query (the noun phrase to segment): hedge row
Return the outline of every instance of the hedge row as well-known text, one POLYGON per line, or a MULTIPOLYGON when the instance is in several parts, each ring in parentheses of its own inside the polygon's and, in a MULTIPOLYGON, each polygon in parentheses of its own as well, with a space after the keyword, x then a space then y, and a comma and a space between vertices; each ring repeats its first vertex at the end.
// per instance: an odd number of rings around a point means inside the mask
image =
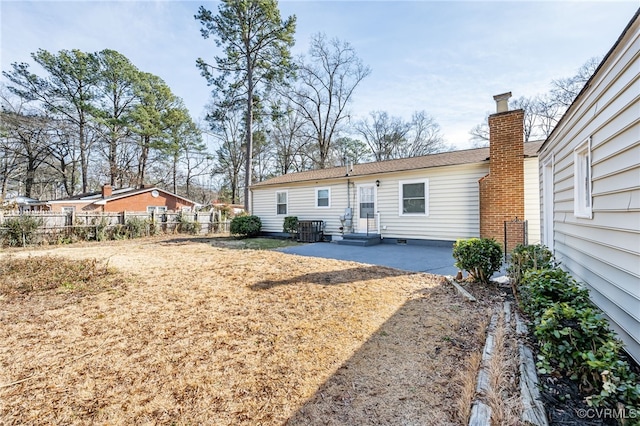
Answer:
MULTIPOLYGON (((44 242, 48 243, 61 244, 93 240, 98 241, 128 239, 161 234, 161 224, 154 220, 135 217, 128 218, 125 224, 109 225, 105 218, 95 219, 92 225, 69 226, 61 232, 48 234, 38 233, 43 224, 42 218, 24 215, 5 220, 0 231, 0 246, 4 245, 12 247, 34 245, 44 242)), ((201 224, 191 220, 187 217, 180 214, 177 218, 176 232, 194 234, 198 234, 201 229, 201 224)))
MULTIPOLYGON (((548 249, 538 246, 517 247, 513 252, 508 269, 521 310, 530 318, 534 325, 534 332, 538 346, 538 369, 541 374, 554 374, 566 376, 577 382, 584 393, 591 394, 585 399, 589 406, 599 408, 624 409, 631 414, 640 414, 640 384, 637 376, 622 356, 623 344, 611 330, 603 313, 589 300, 589 292, 559 266, 548 249)), ((633 416, 625 424, 640 424, 640 419, 633 416)))

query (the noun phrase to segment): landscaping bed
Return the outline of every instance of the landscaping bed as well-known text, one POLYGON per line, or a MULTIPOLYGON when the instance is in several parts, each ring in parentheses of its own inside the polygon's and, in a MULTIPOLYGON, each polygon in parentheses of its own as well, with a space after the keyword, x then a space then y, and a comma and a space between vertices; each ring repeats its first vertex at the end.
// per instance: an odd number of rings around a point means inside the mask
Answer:
POLYGON ((52 256, 94 262, 110 272, 111 281, 93 287, 51 286, 23 292, 6 292, 0 295, 0 424, 336 424, 411 424, 450 425, 465 423, 469 407, 469 377, 476 377, 472 362, 482 350, 488 318, 504 296, 497 288, 470 284, 466 286, 480 301, 468 303, 442 277, 344 261, 301 257, 263 250, 235 250, 219 239, 161 237, 10 251, 11 257, 52 256))

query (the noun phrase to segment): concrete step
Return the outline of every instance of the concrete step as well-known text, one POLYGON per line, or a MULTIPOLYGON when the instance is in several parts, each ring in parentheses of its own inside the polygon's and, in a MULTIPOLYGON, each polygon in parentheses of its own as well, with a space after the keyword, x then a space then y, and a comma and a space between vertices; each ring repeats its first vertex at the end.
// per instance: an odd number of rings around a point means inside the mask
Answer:
POLYGON ((345 234, 342 240, 337 241, 337 245, 344 245, 359 246, 363 247, 375 245, 380 244, 381 240, 380 235, 376 234, 368 234, 370 235, 362 234, 345 234))

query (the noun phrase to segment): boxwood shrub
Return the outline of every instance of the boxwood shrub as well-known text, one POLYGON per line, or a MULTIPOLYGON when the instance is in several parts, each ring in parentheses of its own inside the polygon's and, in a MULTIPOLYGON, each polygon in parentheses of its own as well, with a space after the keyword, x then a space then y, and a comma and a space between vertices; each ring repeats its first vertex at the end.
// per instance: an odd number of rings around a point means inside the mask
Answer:
POLYGON ((298 217, 296 216, 288 216, 284 218, 283 225, 283 232, 289 233, 293 237, 294 234, 297 233, 298 225, 298 217))
POLYGON ((258 216, 248 215, 241 216, 237 216, 233 218, 230 224, 230 230, 231 234, 243 237, 254 237, 259 235, 261 228, 262 224, 260 219, 258 216))
POLYGON ((500 244, 493 239, 483 238, 470 238, 472 239, 459 240, 454 243, 453 250, 453 256, 456 260, 455 266, 468 272, 471 277, 475 280, 484 283, 488 283, 492 275, 499 270, 502 264, 502 257, 503 253, 500 244))

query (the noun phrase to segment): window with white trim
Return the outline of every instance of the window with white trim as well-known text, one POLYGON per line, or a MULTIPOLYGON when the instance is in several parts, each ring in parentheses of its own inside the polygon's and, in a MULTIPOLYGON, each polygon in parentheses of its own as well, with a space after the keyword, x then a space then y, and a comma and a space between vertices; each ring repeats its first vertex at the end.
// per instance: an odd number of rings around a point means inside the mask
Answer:
POLYGON ((591 140, 590 138, 574 149, 574 213, 576 217, 588 218, 592 218, 592 194, 591 159, 590 144, 591 140))
POLYGON ((316 208, 329 208, 330 206, 330 188, 316 188, 316 208))
POLYGON ((280 192, 276 192, 276 214, 279 215, 286 215, 288 211, 288 192, 286 191, 278 191, 280 192))
POLYGON ((428 215, 428 182, 427 178, 422 180, 400 181, 399 184, 399 215, 428 215))
POLYGON ((147 213, 150 214, 155 213, 157 214, 166 213, 167 209, 167 207, 165 206, 147 206, 147 213))

